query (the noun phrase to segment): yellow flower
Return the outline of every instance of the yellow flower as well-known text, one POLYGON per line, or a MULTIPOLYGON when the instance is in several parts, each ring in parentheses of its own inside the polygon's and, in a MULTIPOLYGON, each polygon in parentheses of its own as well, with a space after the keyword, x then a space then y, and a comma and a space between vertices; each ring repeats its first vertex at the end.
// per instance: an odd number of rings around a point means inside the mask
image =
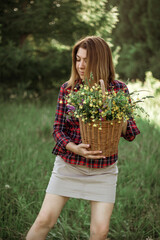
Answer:
POLYGON ((93 124, 93 127, 97 127, 97 124, 93 124))
POLYGON ((84 90, 88 90, 89 89, 87 85, 86 87, 85 85, 84 90))
MULTIPOLYGON (((61 104, 64 102, 61 100, 58 102, 61 104)), ((71 99, 69 99, 68 102, 71 102, 69 100, 71 99)))
POLYGON ((97 129, 102 130, 102 128, 100 127, 97 129))

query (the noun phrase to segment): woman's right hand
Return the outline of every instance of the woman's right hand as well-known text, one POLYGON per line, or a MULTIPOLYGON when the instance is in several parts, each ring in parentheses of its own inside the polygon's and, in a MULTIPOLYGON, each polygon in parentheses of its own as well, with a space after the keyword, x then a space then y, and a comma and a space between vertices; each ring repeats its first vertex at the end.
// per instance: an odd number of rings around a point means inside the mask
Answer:
POLYGON ((90 145, 81 143, 81 144, 76 145, 75 143, 71 142, 70 142, 66 145, 66 149, 70 151, 74 152, 74 153, 89 159, 97 159, 104 158, 106 157, 101 154, 103 154, 102 151, 91 151, 87 149, 91 146, 90 145))

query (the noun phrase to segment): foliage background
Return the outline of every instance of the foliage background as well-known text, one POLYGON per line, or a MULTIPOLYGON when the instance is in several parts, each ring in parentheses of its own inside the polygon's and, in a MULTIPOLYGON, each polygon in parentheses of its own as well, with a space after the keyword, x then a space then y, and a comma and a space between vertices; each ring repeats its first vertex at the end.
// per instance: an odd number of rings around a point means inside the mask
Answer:
POLYGON ((107 40, 112 48, 115 62, 117 63, 116 70, 121 79, 139 79, 145 82, 145 71, 151 71, 156 78, 160 79, 159 70, 159 54, 160 34, 158 30, 160 27, 159 0, 143 0, 138 3, 133 0, 126 0, 122 1, 114 0, 102 0, 98 2, 95 0, 58 0, 54 1, 46 0, 42 1, 38 0, 32 0, 28 1, 24 0, 9 0, 0 2, 0 79, 6 92, 8 88, 20 88, 26 90, 34 89, 40 93, 44 88, 49 89, 59 87, 62 82, 69 78, 71 65, 71 50, 74 43, 79 39, 87 35, 98 35, 107 40))
POLYGON ((121 1, 110 1, 114 5, 118 7, 119 17, 119 21, 116 28, 113 31, 113 42, 115 46, 120 46, 120 57, 119 62, 117 68, 118 73, 120 74, 121 78, 126 78, 135 79, 139 78, 143 81, 145 81, 145 72, 149 70, 153 73, 154 77, 160 78, 158 63, 159 50, 160 42, 160 34, 158 30, 160 27, 160 15, 158 14, 160 7, 158 0, 143 0, 139 2, 132 0, 125 0, 121 1))
POLYGON ((0 33, 1 38, 0 43, 0 77, 4 88, 10 87, 15 88, 19 87, 25 90, 33 89, 37 91, 43 91, 43 89, 49 89, 59 87, 61 83, 69 78, 71 67, 71 49, 75 41, 87 35, 92 35, 96 34, 109 39, 110 34, 117 21, 117 8, 113 7, 108 11, 106 11, 106 6, 107 2, 103 0, 98 4, 96 0, 90 1, 77 0, 53 1, 48 0, 42 1, 38 0, 34 1, 10 0, 1 2, 0 33))

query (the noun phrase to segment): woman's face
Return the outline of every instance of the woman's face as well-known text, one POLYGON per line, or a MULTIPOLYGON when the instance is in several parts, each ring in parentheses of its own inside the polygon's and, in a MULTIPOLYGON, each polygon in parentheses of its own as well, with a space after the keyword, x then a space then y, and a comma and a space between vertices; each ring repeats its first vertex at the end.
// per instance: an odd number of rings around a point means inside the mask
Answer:
POLYGON ((84 80, 86 65, 87 67, 87 50, 83 48, 80 47, 77 52, 76 57, 76 69, 81 79, 84 80))

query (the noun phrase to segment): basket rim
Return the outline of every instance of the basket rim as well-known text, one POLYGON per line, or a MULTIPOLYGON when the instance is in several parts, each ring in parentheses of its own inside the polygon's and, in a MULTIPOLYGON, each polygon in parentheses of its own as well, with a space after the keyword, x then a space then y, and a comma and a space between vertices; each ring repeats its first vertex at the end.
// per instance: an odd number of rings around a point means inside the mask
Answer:
POLYGON ((80 121, 85 124, 90 124, 101 123, 108 123, 106 122, 110 123, 114 123, 121 122, 119 123, 123 122, 123 118, 121 119, 105 120, 97 120, 93 122, 91 121, 92 122, 88 122, 84 123, 86 122, 82 121, 82 118, 79 118, 80 121))

